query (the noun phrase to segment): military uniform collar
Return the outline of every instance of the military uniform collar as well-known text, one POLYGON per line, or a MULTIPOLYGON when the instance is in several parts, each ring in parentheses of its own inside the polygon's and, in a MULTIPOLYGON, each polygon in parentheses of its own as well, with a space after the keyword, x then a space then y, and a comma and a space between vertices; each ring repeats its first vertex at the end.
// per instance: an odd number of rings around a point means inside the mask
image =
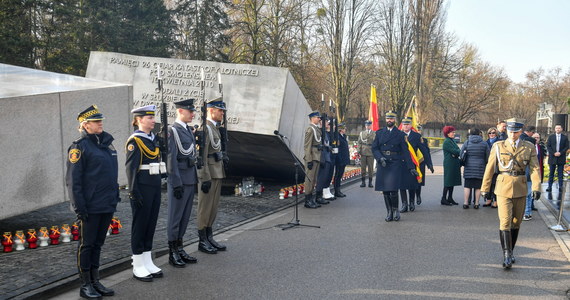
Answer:
POLYGON ((183 127, 183 128, 188 129, 188 125, 180 120, 178 118, 177 120, 176 118, 175 123, 177 123, 183 127))
POLYGON ((217 127, 218 126, 218 122, 215 121, 209 118, 206 119, 211 122, 213 125, 217 127))

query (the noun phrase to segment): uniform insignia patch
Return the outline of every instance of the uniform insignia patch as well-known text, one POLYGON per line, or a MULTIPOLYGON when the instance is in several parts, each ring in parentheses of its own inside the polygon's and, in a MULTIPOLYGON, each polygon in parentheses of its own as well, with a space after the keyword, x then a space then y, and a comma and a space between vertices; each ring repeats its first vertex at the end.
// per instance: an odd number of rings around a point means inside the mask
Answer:
POLYGON ((81 151, 78 149, 71 149, 69 152, 68 157, 70 162, 74 164, 79 161, 79 160, 81 156, 81 151))
POLYGON ((133 144, 129 144, 127 148, 128 151, 133 151, 135 147, 134 146, 133 144))

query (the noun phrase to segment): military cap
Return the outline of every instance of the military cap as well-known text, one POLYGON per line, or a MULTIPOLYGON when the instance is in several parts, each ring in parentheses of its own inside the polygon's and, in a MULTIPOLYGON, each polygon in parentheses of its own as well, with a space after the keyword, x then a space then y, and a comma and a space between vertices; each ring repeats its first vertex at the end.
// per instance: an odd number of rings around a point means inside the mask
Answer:
POLYGON ((342 122, 337 125, 338 129, 346 129, 346 124, 343 122, 342 122))
POLYGON ((372 125, 372 121, 368 120, 367 120, 363 123, 366 125, 372 125))
POLYGON ((411 124, 412 122, 412 118, 410 117, 406 117, 402 119, 401 123, 404 124, 411 124))
POLYGON ((223 101, 223 97, 220 96, 207 102, 207 107, 210 108, 216 108, 224 110, 227 110, 225 103, 223 101))
POLYGON ((507 128, 508 131, 515 132, 521 131, 524 126, 525 121, 524 119, 516 118, 513 118, 506 120, 507 128))
POLYGON ((86 109, 78 114, 77 120, 80 122, 95 121, 97 121, 105 119, 98 109, 97 105, 92 105, 86 109))
POLYGON ((174 102, 175 107, 178 108, 186 109, 191 111, 195 111, 196 110, 194 105, 193 103, 195 99, 191 98, 189 99, 183 100, 176 102, 174 102))
POLYGON ((136 116, 141 116, 150 115, 154 116, 155 115, 156 107, 155 105, 149 105, 137 108, 136 108, 132 110, 131 111, 132 114, 136 116))
POLYGON ((308 118, 316 117, 321 118, 321 116, 319 112, 318 111, 315 111, 311 112, 308 116, 310 117, 308 118))
POLYGON ((397 118, 397 113, 394 111, 387 111, 385 115, 385 118, 395 118, 393 119, 397 118))

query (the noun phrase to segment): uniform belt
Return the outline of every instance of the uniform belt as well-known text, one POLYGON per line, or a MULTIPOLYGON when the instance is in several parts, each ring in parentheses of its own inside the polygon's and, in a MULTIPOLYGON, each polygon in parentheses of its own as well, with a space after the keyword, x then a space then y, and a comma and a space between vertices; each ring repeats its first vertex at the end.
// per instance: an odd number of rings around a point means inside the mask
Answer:
POLYGON ((208 153, 208 157, 212 157, 210 158, 216 157, 217 154, 215 154, 220 152, 215 152, 217 153, 209 154, 208 153))
POLYGON ((140 165, 139 170, 148 170, 150 169, 150 165, 146 164, 142 165, 140 165))
POLYGON ((381 152, 385 155, 396 155, 400 153, 401 152, 391 151, 383 151, 381 152))
POLYGON ((523 176, 527 174, 523 171, 501 171, 501 174, 505 175, 514 176, 523 176))

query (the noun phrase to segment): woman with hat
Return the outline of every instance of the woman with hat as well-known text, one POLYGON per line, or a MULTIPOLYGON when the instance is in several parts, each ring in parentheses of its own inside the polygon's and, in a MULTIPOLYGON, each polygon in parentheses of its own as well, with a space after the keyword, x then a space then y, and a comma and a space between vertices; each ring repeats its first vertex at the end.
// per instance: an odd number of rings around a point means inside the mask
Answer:
POLYGON ((155 125, 155 112, 156 108, 153 104, 131 110, 134 116, 133 125, 136 129, 126 142, 126 170, 130 191, 129 196, 133 215, 131 239, 133 274, 134 278, 146 282, 151 281, 155 278, 163 276, 162 270, 153 264, 151 251, 153 243, 153 239, 157 222, 161 198, 161 174, 166 174, 166 167, 161 161, 158 138, 152 131, 155 125))
POLYGON ((452 199, 454 186, 461 186, 461 174, 459 157, 460 153, 460 149, 454 139, 455 135, 455 128, 452 126, 445 126, 443 129, 443 133, 445 137, 442 147, 444 154, 444 159, 443 163, 444 171, 444 184, 443 193, 441 201, 441 205, 458 205, 458 203, 452 199))
POLYGON ((105 242, 106 234, 117 205, 119 201, 117 152, 112 144, 114 139, 111 134, 103 131, 103 117, 95 104, 78 114, 80 138, 74 141, 68 150, 66 183, 72 207, 80 223, 81 232, 77 258, 77 264, 81 281, 80 296, 89 299, 98 299, 102 296, 114 296, 114 291, 102 285, 99 281, 99 272, 101 248, 105 242))

